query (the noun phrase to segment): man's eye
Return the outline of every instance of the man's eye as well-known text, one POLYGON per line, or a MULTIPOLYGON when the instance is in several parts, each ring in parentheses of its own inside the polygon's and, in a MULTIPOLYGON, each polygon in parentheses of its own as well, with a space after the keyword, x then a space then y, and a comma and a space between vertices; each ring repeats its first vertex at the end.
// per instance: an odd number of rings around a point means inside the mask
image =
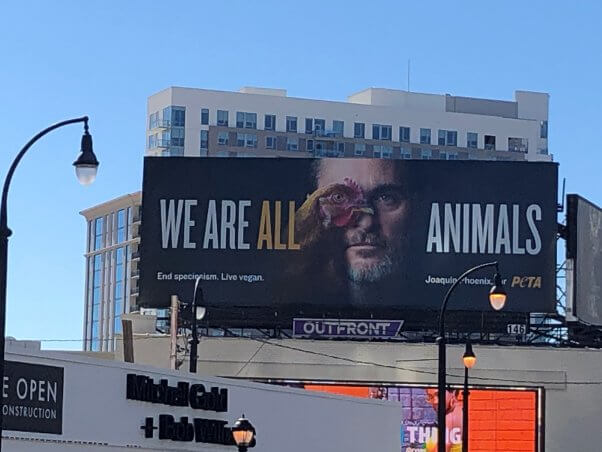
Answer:
POLYGON ((396 193, 383 193, 378 195, 375 201, 377 205, 382 207, 391 208, 396 207, 401 202, 400 196, 396 193))

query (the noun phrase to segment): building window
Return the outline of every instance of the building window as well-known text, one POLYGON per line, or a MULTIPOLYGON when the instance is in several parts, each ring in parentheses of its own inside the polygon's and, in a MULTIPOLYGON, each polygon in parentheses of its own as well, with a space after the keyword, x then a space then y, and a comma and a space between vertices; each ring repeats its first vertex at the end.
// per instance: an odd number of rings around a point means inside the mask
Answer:
POLYGON ((423 148, 422 150, 421 148, 421 159, 426 160, 428 160, 432 158, 432 153, 431 149, 427 149, 423 148))
POLYGON ((100 217, 95 219, 94 228, 94 250, 98 250, 102 248, 103 226, 103 217, 100 217))
POLYGON ((204 125, 208 125, 209 123, 209 110, 205 108, 202 108, 201 111, 201 124, 204 125))
POLYGON ((200 149, 205 150, 209 149, 208 148, 208 131, 206 130, 201 130, 200 133, 200 149))
POLYGON ((338 142, 337 145, 337 151, 344 154, 345 150, 345 143, 343 142, 338 142))
POLYGON ((373 128, 372 139, 377 140, 391 140, 392 132, 392 126, 388 125, 373 124, 373 128))
POLYGON ((442 160, 457 160, 458 158, 458 154, 457 152, 441 151, 440 150, 439 157, 442 160))
POLYGON ((467 132, 467 148, 472 148, 476 149, 478 146, 478 134, 474 132, 467 132))
POLYGON ((484 146, 485 150, 495 150, 496 148, 496 137, 491 135, 484 135, 484 146))
POLYGON ((308 151, 313 151, 314 145, 314 141, 312 140, 307 140, 306 145, 307 152, 308 151))
POLYGON ((236 121, 236 127, 240 128, 257 129, 257 113, 241 112, 237 112, 236 121))
POLYGON ((256 148, 257 146, 257 136, 254 134, 246 134, 245 141, 245 146, 249 148, 256 148))
POLYGON ((170 139, 170 146, 177 147, 184 147, 185 135, 185 129, 183 128, 172 128, 169 133, 170 139))
POLYGON ((157 111, 149 116, 149 129, 151 130, 157 127, 158 127, 159 121, 159 114, 157 111))
POLYGON ((374 145, 373 150, 373 156, 376 158, 390 159, 392 155, 392 147, 388 146, 380 145, 374 145))
POLYGON ((155 134, 148 136, 148 149, 154 149, 157 145, 157 135, 155 134))
POLYGON ((255 113, 246 113, 245 120, 245 128, 254 129, 258 128, 257 127, 257 114, 255 113))
POLYGON ((335 136, 338 137, 343 137, 344 129, 344 121, 337 120, 333 120, 333 131, 335 136))
POLYGON ((410 128, 408 127, 399 127, 399 141, 402 142, 410 142, 410 128))
POLYGON ((403 159, 411 159, 412 157, 411 151, 409 149, 405 148, 401 148, 400 151, 400 158, 403 159))
POLYGON ((114 327, 113 329, 114 333, 121 333, 121 315, 124 311, 124 268, 124 247, 116 248, 115 255, 115 272, 114 295, 114 327))
POLYGON ((290 116, 286 116, 286 131, 289 132, 297 132, 297 117, 290 116))
POLYGON ((117 212, 117 243, 120 243, 126 240, 126 232, 125 209, 122 209, 117 212))
POLYGON ((305 118, 305 133, 310 134, 315 134, 319 136, 322 136, 325 130, 325 120, 323 119, 305 118))
POLYGON ((276 149, 276 145, 277 139, 275 136, 266 136, 266 148, 269 149, 276 149))
POLYGON ((318 135, 323 135, 325 131, 325 120, 323 119, 315 119, 314 121, 315 133, 318 135))
POLYGON ((548 121, 546 120, 540 122, 540 138, 545 139, 549 138, 548 137, 548 121))
POLYGON ((356 122, 355 124, 354 122, 354 138, 365 138, 365 124, 356 122))
POLYGON ((182 106, 182 108, 174 108, 172 111, 172 126, 175 127, 185 127, 185 110, 182 106))
POLYGON ((431 129, 429 128, 420 128, 420 144, 426 144, 430 145, 431 143, 431 129))
POLYGON ((508 150, 514 152, 521 152, 525 153, 528 152, 528 140, 524 138, 519 138, 509 137, 508 140, 508 150))
POLYGON ((170 121, 172 127, 185 127, 185 107, 170 106, 163 109, 163 121, 170 121))
POLYGON ((305 121, 305 133, 308 134, 312 134, 313 132, 313 119, 311 118, 306 118, 305 121))
POLYGON ((102 255, 98 254, 94 256, 92 263, 92 281, 91 318, 91 324, 90 341, 91 339, 90 349, 97 351, 100 345, 100 333, 99 329, 100 311, 101 297, 102 275, 102 255))
POLYGON ((365 143, 355 143, 354 146, 354 154, 359 157, 365 155, 366 147, 365 143))
POLYGON ((217 125, 220 126, 228 126, 228 111, 221 110, 217 110, 217 125))
POLYGON ((254 134, 237 133, 237 146, 244 147, 248 147, 253 148, 257 147, 257 136, 254 134))
POLYGON ((218 132, 217 141, 218 145, 228 145, 229 137, 229 133, 224 131, 220 132, 218 132))
POLYGON ((275 130, 276 122, 276 116, 274 115, 270 115, 266 114, 264 118, 264 130, 274 131, 275 130))
POLYGON ((439 128, 438 135, 438 145, 447 146, 457 146, 457 131, 443 130, 439 128))
POLYGON ((295 137, 287 137, 287 150, 292 151, 297 151, 299 148, 298 139, 295 137))

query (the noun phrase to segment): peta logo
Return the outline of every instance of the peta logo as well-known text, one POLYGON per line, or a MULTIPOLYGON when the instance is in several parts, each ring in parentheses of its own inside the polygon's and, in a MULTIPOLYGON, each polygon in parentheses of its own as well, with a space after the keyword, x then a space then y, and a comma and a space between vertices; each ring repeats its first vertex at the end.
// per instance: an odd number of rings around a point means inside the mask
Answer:
POLYGON ((513 276, 512 278, 511 287, 530 288, 541 288, 541 276, 513 276))

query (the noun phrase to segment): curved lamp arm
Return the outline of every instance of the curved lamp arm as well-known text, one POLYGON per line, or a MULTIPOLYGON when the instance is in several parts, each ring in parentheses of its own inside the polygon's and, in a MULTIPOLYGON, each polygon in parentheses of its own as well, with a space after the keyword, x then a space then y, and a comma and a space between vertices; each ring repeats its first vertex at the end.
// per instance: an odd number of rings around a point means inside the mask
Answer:
POLYGON ((443 301, 440 312, 439 321, 439 336, 443 337, 445 332, 444 329, 445 324, 444 319, 445 313, 449 299, 451 295, 454 290, 461 282, 466 277, 474 272, 484 268, 491 267, 495 266, 497 271, 498 265, 498 261, 493 261, 495 262, 491 262, 478 265, 468 270, 461 275, 452 285, 448 290, 443 301))
POLYGON ((5 237, 9 237, 11 232, 7 224, 7 204, 8 192, 13 175, 16 168, 25 154, 36 141, 51 131, 69 124, 84 122, 85 124, 85 132, 88 133, 88 116, 83 116, 83 117, 71 119, 59 122, 48 127, 37 134, 27 142, 27 143, 20 151, 12 163, 5 179, 2 194, 0 214, 0 234, 5 237))

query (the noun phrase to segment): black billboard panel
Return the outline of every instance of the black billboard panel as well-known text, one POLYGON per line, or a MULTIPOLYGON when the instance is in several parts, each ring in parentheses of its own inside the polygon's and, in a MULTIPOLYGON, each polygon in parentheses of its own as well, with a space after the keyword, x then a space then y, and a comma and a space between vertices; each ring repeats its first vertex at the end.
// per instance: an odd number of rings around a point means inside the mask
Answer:
MULTIPOLYGON (((397 319, 408 309, 438 310, 445 292, 456 277, 472 266, 497 259, 509 294, 507 312, 550 312, 555 307, 556 205, 557 165, 552 163, 351 159, 234 159, 146 157, 144 171, 141 240, 140 304, 147 307, 169 307, 171 294, 186 302, 192 298, 195 278, 201 277, 208 322, 236 319, 268 325, 298 317, 374 318, 397 319)), ((466 279, 457 289, 449 305, 450 310, 489 311, 487 295, 494 274, 485 270, 466 279)))
POLYGON ((572 263, 572 276, 568 281, 569 296, 572 300, 572 314, 582 321, 594 325, 602 325, 602 209, 578 195, 570 194, 567 198, 567 257, 572 263))

